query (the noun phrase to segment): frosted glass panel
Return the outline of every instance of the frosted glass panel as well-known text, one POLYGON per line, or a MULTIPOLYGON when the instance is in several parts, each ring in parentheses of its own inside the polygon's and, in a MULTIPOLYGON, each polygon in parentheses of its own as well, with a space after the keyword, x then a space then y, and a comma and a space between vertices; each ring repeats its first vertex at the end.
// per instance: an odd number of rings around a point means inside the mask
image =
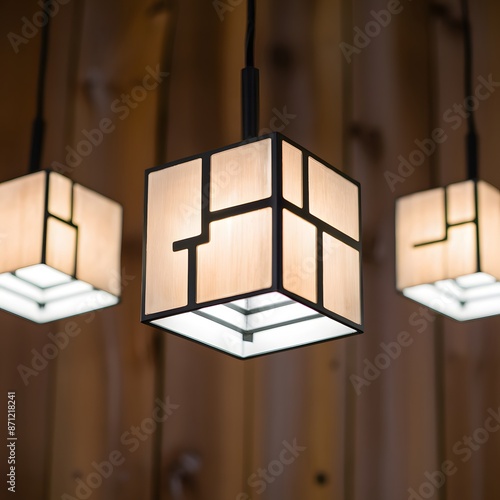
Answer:
POLYGON ((75 268, 76 245, 77 239, 77 232, 75 228, 50 216, 47 222, 47 245, 46 264, 68 275, 73 275, 75 268))
POLYGON ((360 259, 358 251, 327 234, 323 233, 324 301, 324 306, 331 311, 336 313, 356 323, 361 323, 360 259))
POLYGON ((478 191, 479 235, 482 270, 500 279, 500 193, 498 189, 484 182, 480 181, 478 184, 478 191))
POLYGON ((448 224, 454 224, 471 221, 475 218, 475 204, 474 181, 467 181, 450 185, 447 189, 448 219, 448 224))
MULTIPOLYGON (((475 193, 473 180, 447 186, 447 209, 445 213, 445 190, 441 188, 418 193, 401 198, 397 203, 396 214, 397 258, 397 286, 400 290, 406 287, 452 278, 478 272, 476 223, 464 224, 475 219, 475 193), (446 234, 446 224, 451 226, 446 234)), ((494 226, 500 227, 500 195, 496 198, 493 191, 479 185, 479 192, 485 194, 486 203, 481 201, 481 194, 479 198, 479 228, 485 223, 492 228, 481 233, 482 243, 480 251, 485 255, 499 254, 497 249, 491 252, 492 244, 487 238, 500 232, 494 226)), ((485 258, 485 264, 490 259, 485 258)))
POLYGON ((0 274, 0 308, 41 324, 100 309, 118 304, 119 298, 104 291, 95 289, 89 284, 79 281, 72 280, 70 276, 65 275, 44 265, 39 265, 19 270, 15 275, 8 273, 0 274))
POLYGON ((359 242, 359 198, 358 187, 354 184, 329 168, 312 158, 309 158, 309 181, 310 213, 359 242))
POLYGON ((271 139, 265 139, 256 142, 237 147, 212 155, 211 160, 210 211, 215 211, 263 199, 270 197, 272 192, 272 146, 271 139))
POLYGON ((398 289, 418 284, 435 281, 447 277, 443 274, 447 268, 446 257, 446 243, 431 243, 444 239, 446 235, 446 227, 444 189, 439 188, 407 196, 398 200, 396 207, 396 249, 397 283, 398 289))
POLYGON ((192 161, 154 172, 149 174, 148 189, 146 269, 146 310, 147 314, 187 305, 188 281, 188 250, 173 252, 173 243, 188 238, 201 234, 202 159, 197 159, 192 161))
POLYGON ((300 296, 313 302, 317 302, 317 231, 316 227, 306 221, 284 209, 283 214, 283 284, 284 288, 300 296))
POLYGON ((447 269, 443 270, 443 279, 453 278, 474 273, 478 271, 477 266, 477 248, 476 225, 471 223, 449 228, 449 233, 447 245, 447 269))
POLYGON ((49 179, 49 196, 48 209, 51 214, 59 217, 67 221, 69 221, 71 217, 72 203, 72 186, 73 184, 71 180, 55 172, 51 172, 49 179))
POLYGON ((292 203, 301 208, 303 207, 303 176, 302 172, 303 164, 303 154, 299 149, 286 142, 283 142, 283 148, 282 152, 283 160, 283 197, 292 203))
MULTIPOLYGON (((481 285, 465 290, 458 285, 456 280, 445 280, 431 284, 425 284, 407 288, 403 290, 403 294, 407 297, 435 310, 456 320, 461 321, 471 320, 488 316, 500 314, 500 283, 493 278, 493 282, 486 285, 481 285)), ((471 275, 464 278, 472 278, 476 275, 471 275)))
POLYGON ((29 175, 0 184, 0 273, 13 271, 21 267, 25 267, 40 263, 42 256, 43 234, 45 200, 46 172, 37 172, 37 173, 29 175))
MULTIPOLYGON (((33 285, 39 289, 52 288, 71 281, 71 276, 64 273, 44 264, 39 264, 16 270, 14 274, 10 274, 7 276, 14 276, 22 279, 24 284, 33 285)), ((41 304, 46 301, 40 300, 41 304)))
POLYGON ((74 188, 74 213, 73 222, 79 227, 78 238, 77 265, 77 278, 91 284, 97 288, 119 296, 121 291, 120 279, 121 273, 120 265, 121 253, 122 207, 113 201, 80 185, 76 184, 74 188))
POLYGON ((251 292, 267 288, 272 285, 272 208, 267 208, 214 222, 210 224, 210 242, 197 247, 197 302, 199 303, 251 292))
MULTIPOLYGON (((341 323, 322 315, 311 309, 281 295, 280 302, 288 305, 268 311, 266 315, 258 315, 251 322, 263 328, 263 325, 277 325, 271 330, 265 328, 253 333, 250 341, 243 340, 243 333, 235 330, 227 322, 232 321, 244 329, 249 328, 248 319, 245 315, 231 310, 228 306, 224 305, 213 307, 203 308, 198 312, 189 312, 152 321, 153 325, 185 336, 241 358, 245 358, 257 355, 323 341, 350 334, 355 333, 355 330, 341 323), (240 316, 238 320, 234 318, 235 314, 240 316), (295 318, 295 321, 289 322, 290 318, 295 318)), ((275 302, 275 294, 260 295, 264 303, 275 302), (267 297, 273 295, 272 299, 267 297)))

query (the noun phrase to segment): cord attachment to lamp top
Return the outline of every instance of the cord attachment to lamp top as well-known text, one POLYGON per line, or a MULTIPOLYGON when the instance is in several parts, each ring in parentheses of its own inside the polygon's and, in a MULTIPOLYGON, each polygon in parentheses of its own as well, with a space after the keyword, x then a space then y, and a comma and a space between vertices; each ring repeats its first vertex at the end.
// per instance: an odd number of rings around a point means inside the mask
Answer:
MULTIPOLYGON (((33 122, 32 133, 32 139, 30 156, 29 171, 34 172, 40 170, 45 128, 44 111, 44 100, 48 52, 49 36, 50 15, 46 14, 47 20, 41 30, 41 40, 39 62, 39 69, 37 86, 36 109, 36 115, 33 122)), ((48 5, 52 0, 45 0, 44 5, 44 11, 49 13, 48 5)))
MULTIPOLYGON (((464 46, 464 77, 466 98, 473 96, 473 57, 470 16, 468 0, 461 0, 462 7, 464 46)), ((466 140, 466 148, 467 154, 466 158, 467 164, 467 172, 469 180, 478 178, 478 137, 475 122, 474 111, 471 111, 467 119, 468 128, 466 140)))

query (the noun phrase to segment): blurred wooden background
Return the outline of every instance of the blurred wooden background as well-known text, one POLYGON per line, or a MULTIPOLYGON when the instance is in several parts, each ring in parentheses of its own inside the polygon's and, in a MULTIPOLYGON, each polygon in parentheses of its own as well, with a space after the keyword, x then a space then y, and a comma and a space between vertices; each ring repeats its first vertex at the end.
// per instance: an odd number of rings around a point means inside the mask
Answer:
MULTIPOLYGON (((82 333, 24 385, 18 365, 31 366, 33 355, 50 342, 48 334, 63 331, 67 321, 39 327, 0 311, 0 429, 6 429, 6 392, 17 391, 18 473, 17 498, 52 500, 79 496, 77 489, 114 450, 123 454, 124 462, 85 497, 94 500, 165 500, 170 499, 235 500, 402 500, 410 497, 445 460, 452 460, 458 469, 440 488, 421 489, 422 498, 449 500, 497 500, 500 496, 500 433, 492 433, 465 462, 453 450, 455 444, 484 425, 489 409, 500 408, 500 319, 496 317, 463 325, 431 315, 394 292, 394 200, 398 196, 464 178, 464 124, 454 132, 444 120, 445 112, 463 100, 463 53, 458 0, 419 1, 401 0, 401 11, 347 63, 338 44, 352 41, 355 26, 363 31, 376 12, 398 3, 381 0, 272 0, 258 2, 257 63, 261 70, 261 126, 267 129, 277 112, 293 115, 282 132, 362 182, 366 335, 243 362, 139 324, 144 169, 240 140, 239 72, 243 64, 245 9, 243 0, 143 0, 76 0, 61 2, 52 23, 47 90, 47 133, 43 164, 66 163, 67 146, 74 148, 106 116, 117 126, 67 175, 124 205, 123 303, 118 307, 74 319, 82 333), (392 192, 384 174, 397 171, 399 154, 406 158, 438 125, 449 131, 448 140, 392 192), (355 391, 353 375, 363 376, 363 369, 405 330, 413 341, 376 379, 355 391), (122 436, 152 416, 158 399, 178 405, 166 422, 130 450, 122 436), (158 67, 169 74, 155 90, 118 113, 116 101, 142 83, 148 69, 158 67), (278 460, 285 444, 295 442, 305 449, 271 481, 256 483, 255 476, 278 460), (182 497, 174 492, 187 453, 195 460, 184 474, 182 497)), ((38 63, 39 32, 14 49, 7 34, 21 34, 24 16, 30 20, 41 8, 35 0, 3 0, 0 21, 2 75, 0 79, 0 182, 27 172, 38 63)), ((500 4, 495 0, 471 1, 475 50, 474 75, 500 81, 500 4)), ((482 178, 500 188, 498 127, 500 123, 500 92, 495 92, 478 108, 482 178)), ((0 470, 6 470, 6 455, 1 454, 0 470)), ((0 498, 10 498, 3 484, 0 498)))

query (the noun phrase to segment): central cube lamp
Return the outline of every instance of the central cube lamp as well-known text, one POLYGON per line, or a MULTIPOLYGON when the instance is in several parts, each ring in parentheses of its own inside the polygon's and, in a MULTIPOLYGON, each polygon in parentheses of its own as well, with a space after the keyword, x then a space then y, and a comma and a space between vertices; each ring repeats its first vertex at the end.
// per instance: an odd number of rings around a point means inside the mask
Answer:
POLYGON ((163 165, 146 171, 145 200, 145 227, 143 265, 142 322, 207 345, 240 358, 245 358, 363 332, 360 224, 360 187, 356 182, 280 134, 272 133, 197 156, 163 165))

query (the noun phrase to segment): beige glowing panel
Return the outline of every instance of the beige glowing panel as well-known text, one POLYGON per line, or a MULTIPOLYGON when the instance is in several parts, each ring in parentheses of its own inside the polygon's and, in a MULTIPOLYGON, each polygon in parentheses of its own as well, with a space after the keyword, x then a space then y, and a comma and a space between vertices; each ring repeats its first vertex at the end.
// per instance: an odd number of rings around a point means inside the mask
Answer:
POLYGON ((0 273, 11 272, 17 269, 40 263, 42 256, 44 212, 46 172, 39 172, 16 179, 0 184, 0 273))
POLYGON ((361 321, 360 280, 360 263, 359 252, 349 246, 327 234, 323 232, 323 261, 324 307, 329 310, 359 324, 361 321))
POLYGON ((315 226, 286 210, 283 210, 283 284, 284 288, 300 296, 313 302, 317 302, 317 230, 315 226))
POLYGON ((447 189, 448 221, 449 224, 454 224, 471 221, 475 218, 475 185, 473 181, 467 181, 450 185, 447 189))
POLYGON ((478 197, 479 233, 481 263, 482 271, 491 275, 500 281, 500 193, 498 189, 482 181, 478 181, 478 197))
POLYGON ((108 292, 119 297, 121 289, 120 279, 121 273, 120 264, 122 220, 122 207, 117 203, 80 185, 74 184, 74 213, 73 222, 79 227, 77 255, 77 279, 87 282, 97 288, 108 292))
POLYGON ((51 214, 68 221, 71 219, 72 201, 72 181, 56 172, 51 172, 49 178, 49 192, 48 209, 51 214))
POLYGON ((429 283, 445 278, 443 271, 445 267, 445 243, 437 243, 416 247, 415 245, 444 239, 446 235, 446 228, 444 190, 440 188, 410 195, 398 200, 396 208, 396 251, 397 273, 397 288, 401 290, 406 287, 424 283, 429 283))
POLYGON ((255 291, 271 287, 272 283, 272 208, 267 208, 251 212, 210 223, 210 242, 197 247, 197 302, 200 303, 255 291))
POLYGON ((149 314, 188 305, 188 250, 173 252, 173 242, 200 235, 201 231, 201 204, 202 160, 197 159, 155 172, 149 173, 148 184, 147 230, 145 310, 149 314))
POLYGON ((312 158, 309 158, 309 179, 310 213, 331 225, 357 241, 359 241, 359 191, 357 186, 329 168, 312 158))
POLYGON ((75 228, 50 216, 47 222, 47 245, 46 264, 70 276, 74 275, 75 267, 75 263, 77 232, 75 228))
POLYGON ((472 274, 478 271, 477 266, 477 251, 476 224, 470 223, 449 228, 448 238, 446 243, 447 251, 447 268, 443 268, 443 279, 454 278, 465 275, 472 274))
POLYGON ((283 197, 292 203, 301 208, 303 207, 303 201, 302 197, 303 189, 303 176, 302 171, 303 159, 302 152, 297 148, 284 141, 283 144, 282 156, 283 172, 283 197))
POLYGON ((267 198, 272 195, 272 143, 270 138, 264 140, 230 149, 211 156, 210 210, 215 211, 267 198))

